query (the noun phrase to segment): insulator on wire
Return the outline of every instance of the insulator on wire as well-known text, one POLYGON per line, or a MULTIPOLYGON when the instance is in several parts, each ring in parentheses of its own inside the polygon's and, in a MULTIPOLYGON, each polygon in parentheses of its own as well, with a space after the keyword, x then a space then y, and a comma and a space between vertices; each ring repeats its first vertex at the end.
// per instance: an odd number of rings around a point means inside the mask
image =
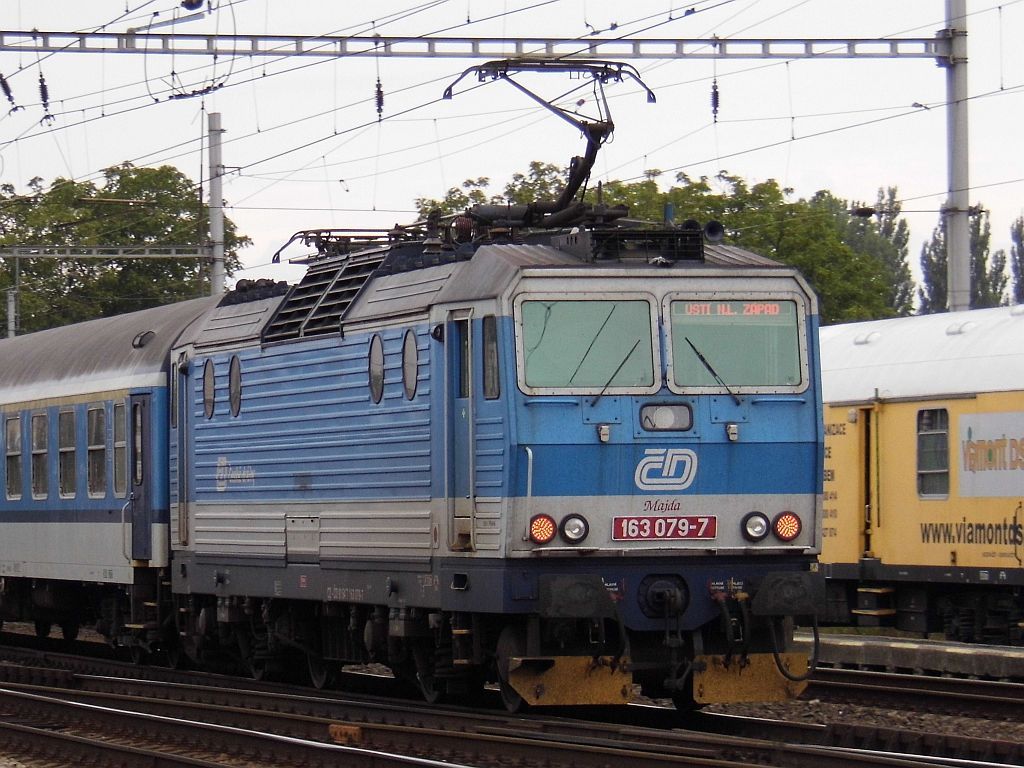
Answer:
POLYGON ((711 92, 711 105, 714 122, 717 123, 720 99, 718 86, 716 77, 713 81, 711 92))
POLYGON ((40 70, 39 79, 39 86, 40 98, 44 110, 44 114, 40 121, 41 125, 48 125, 54 121, 54 116, 50 113, 50 108, 48 88, 44 76, 40 70))
POLYGON ((39 87, 40 99, 45 111, 49 112, 49 102, 48 87, 42 73, 40 71, 39 78, 39 87))
POLYGON ((378 120, 380 120, 382 116, 384 104, 384 93, 380 79, 378 77, 376 84, 376 108, 378 116, 378 120))
POLYGON ((10 86, 4 75, 0 74, 0 86, 5 96, 12 106, 12 108, 16 106, 10 86))

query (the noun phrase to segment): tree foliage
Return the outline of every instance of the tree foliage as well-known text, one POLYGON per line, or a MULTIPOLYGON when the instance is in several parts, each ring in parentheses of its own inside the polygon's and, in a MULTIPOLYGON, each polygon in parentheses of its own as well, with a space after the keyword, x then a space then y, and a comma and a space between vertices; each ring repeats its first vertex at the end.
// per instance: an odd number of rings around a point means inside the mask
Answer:
MULTIPOLYGON (((138 168, 126 163, 106 170, 101 185, 58 178, 47 187, 39 177, 30 182, 28 195, 17 195, 11 185, 0 186, 0 245, 103 246, 157 246, 206 244, 208 227, 207 206, 199 200, 193 183, 175 167, 138 168)), ((108 316, 192 298, 209 292, 207 266, 202 259, 112 259, 8 258, 0 272, 0 289, 7 289, 17 281, 19 289, 19 332, 28 332, 98 317, 108 316)), ((238 267, 238 249, 250 243, 249 239, 237 233, 234 224, 225 218, 225 268, 229 274, 238 267)))
MULTIPOLYGON (((828 323, 884 317, 909 312, 913 288, 906 262, 907 228, 897 209, 888 204, 895 201, 895 188, 878 197, 888 205, 886 214, 868 221, 851 217, 849 204, 824 191, 809 199, 791 199, 792 191, 771 180, 750 185, 742 178, 724 172, 713 178, 693 179, 681 173, 666 191, 659 182, 660 171, 650 171, 645 179, 635 182, 613 181, 586 192, 587 201, 627 205, 632 220, 662 224, 668 206, 681 218, 692 218, 704 222, 715 219, 724 224, 727 243, 743 247, 798 268, 819 294, 822 321, 828 323)), ((474 202, 526 202, 557 197, 565 184, 566 172, 553 165, 533 161, 525 174, 515 174, 500 197, 487 193, 488 179, 467 180, 461 188, 452 188, 443 201, 420 199, 415 202, 422 215, 436 207, 447 213, 459 213, 474 202)))
POLYGON ((1011 227, 1011 242, 1010 262, 1012 277, 1012 303, 1017 304, 1024 303, 1024 217, 1018 217, 1011 227))
MULTIPOLYGON (((990 241, 991 231, 988 211, 983 210, 971 217, 969 229, 970 267, 970 305, 972 309, 1000 306, 1006 303, 1007 276, 1006 271, 1006 253, 1001 249, 990 255, 990 241)), ((921 263, 923 282, 919 292, 919 313, 924 314, 948 311, 947 250, 947 236, 944 220, 933 231, 931 240, 922 246, 921 263)))

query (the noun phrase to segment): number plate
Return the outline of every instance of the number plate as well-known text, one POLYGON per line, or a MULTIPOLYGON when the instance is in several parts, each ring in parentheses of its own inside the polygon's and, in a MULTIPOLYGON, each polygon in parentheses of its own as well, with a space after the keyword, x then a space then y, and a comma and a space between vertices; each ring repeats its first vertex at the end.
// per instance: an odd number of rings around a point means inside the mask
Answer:
POLYGON ((715 539, 717 534, 717 518, 713 516, 625 516, 612 518, 612 539, 616 541, 699 539, 715 539))

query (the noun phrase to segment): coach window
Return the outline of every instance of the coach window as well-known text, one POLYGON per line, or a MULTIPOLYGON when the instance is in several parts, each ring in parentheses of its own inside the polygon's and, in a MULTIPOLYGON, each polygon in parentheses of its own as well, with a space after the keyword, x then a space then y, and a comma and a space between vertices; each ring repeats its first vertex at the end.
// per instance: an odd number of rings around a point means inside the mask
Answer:
POLYGON ((205 363, 203 377, 203 393, 204 413, 207 419, 211 419, 214 415, 215 403, 215 371, 214 364, 212 359, 208 359, 205 363))
POLYGON ((76 420, 74 411, 63 411, 58 414, 58 477, 59 493, 62 498, 74 498, 76 491, 76 420))
POLYGON ((380 403, 382 399, 384 386, 384 362, 383 345, 380 335, 374 335, 370 344, 368 366, 369 385, 371 397, 374 403, 380 403))
POLYGON ((418 352, 415 332, 411 329, 406 331, 403 343, 403 383, 405 395, 408 400, 412 400, 416 394, 418 379, 418 352))
POLYGON ((946 409, 919 410, 917 420, 917 459, 918 491, 920 496, 947 496, 949 491, 949 468, 948 413, 946 409))
POLYGON ((114 464, 113 468, 114 488, 115 496, 124 497, 127 492, 127 474, 126 411, 125 402, 114 403, 113 410, 113 454, 114 464))
POLYGON ((34 498, 46 498, 48 494, 48 420, 46 414, 34 414, 31 418, 31 480, 32 494, 34 498))
POLYGON ((22 495, 22 458, 21 421, 20 416, 7 417, 5 422, 6 444, 6 498, 13 500, 20 499, 22 495))
POLYGON ((137 486, 142 485, 144 476, 144 450, 143 437, 144 433, 143 426, 143 408, 141 403, 135 403, 132 410, 133 426, 133 485, 137 486))
POLYGON ((496 318, 492 315, 483 316, 482 326, 483 344, 483 386, 485 399, 492 400, 500 397, 499 361, 496 318))
POLYGON ((241 405, 241 376, 240 361, 237 355, 231 357, 229 368, 229 403, 232 416, 239 416, 241 405))
POLYGON ((87 489, 89 497, 102 497, 106 495, 107 480, 106 465, 106 435, 105 420, 106 412, 102 406, 87 408, 87 489))

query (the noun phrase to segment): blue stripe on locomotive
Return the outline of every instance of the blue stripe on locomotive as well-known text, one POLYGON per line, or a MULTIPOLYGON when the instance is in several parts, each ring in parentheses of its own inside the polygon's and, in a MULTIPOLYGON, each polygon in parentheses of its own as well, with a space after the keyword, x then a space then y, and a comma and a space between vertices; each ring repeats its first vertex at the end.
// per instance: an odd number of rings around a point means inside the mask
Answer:
MULTIPOLYGON (((242 413, 232 417, 227 396, 229 354, 215 355, 217 396, 212 420, 203 415, 201 366, 193 366, 191 419, 194 426, 195 471, 191 494, 205 501, 276 500, 422 500, 443 495, 445 462, 438 459, 444 438, 444 345, 431 339, 426 325, 415 327, 420 362, 415 397, 407 400, 402 381, 402 344, 406 328, 384 330, 385 380, 383 401, 375 405, 369 395, 367 363, 370 334, 355 334, 238 351, 242 370, 242 413)), ((672 445, 696 449, 701 463, 716 470, 698 473, 693 485, 679 494, 820 493, 821 475, 809 469, 820 464, 820 406, 816 406, 816 380, 800 395, 745 395, 739 407, 727 396, 681 397, 668 392, 642 396, 604 396, 592 407, 593 396, 526 396, 517 389, 512 318, 501 318, 501 398, 488 401, 475 392, 475 488, 480 496, 526 495, 526 457, 509 446, 529 445, 534 452, 534 496, 634 494, 633 470, 646 449, 672 445), (634 427, 637 404, 650 401, 691 403, 695 427, 688 432, 648 433, 634 427), (595 427, 598 420, 613 424, 611 444, 599 444, 595 427), (722 421, 739 422, 741 442, 728 443, 722 421)), ((476 320, 474 359, 480 360, 480 320, 476 320)), ((810 370, 817 371, 817 348, 811 343, 810 370)), ((816 339, 817 318, 811 319, 807 339, 816 339)))

